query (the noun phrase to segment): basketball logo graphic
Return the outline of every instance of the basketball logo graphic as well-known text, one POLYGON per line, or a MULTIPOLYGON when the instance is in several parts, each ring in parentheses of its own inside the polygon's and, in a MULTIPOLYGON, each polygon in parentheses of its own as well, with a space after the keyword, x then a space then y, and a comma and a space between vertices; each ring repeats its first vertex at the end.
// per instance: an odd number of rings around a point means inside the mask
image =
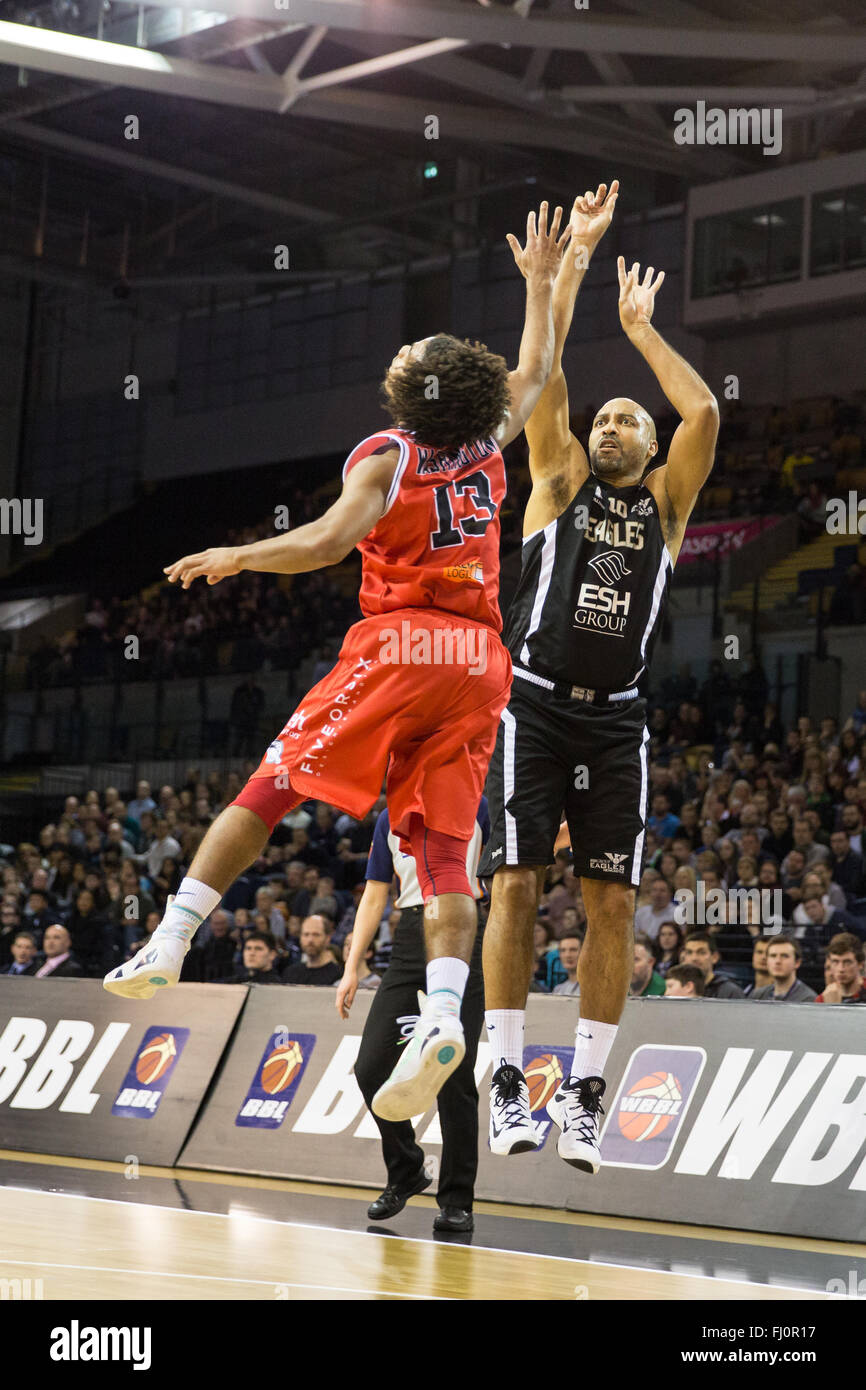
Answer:
POLYGON ((601 1159, 606 1166, 650 1171, 663 1167, 670 1159, 690 1106, 696 1096, 706 1062, 704 1048, 688 1045, 646 1043, 638 1046, 631 1055, 609 1106, 600 1138, 601 1159))
POLYGON ((258 1063, 235 1120, 236 1126, 279 1129, 301 1084, 316 1043, 316 1035, 301 1033, 289 1037, 287 1025, 283 1025, 271 1033, 258 1063))
POLYGON ((621 1098, 617 1114, 620 1131, 625 1138, 639 1142, 661 1134, 679 1111, 682 1103, 682 1089, 678 1080, 671 1072, 656 1071, 637 1080, 621 1098))
POLYGON ((131 1059, 122 1084, 112 1106, 112 1115, 126 1118, 151 1119, 157 1114, 163 1096, 190 1035, 190 1029, 172 1026, 153 1025, 147 1029, 131 1059))
POLYGON ((150 1086, 164 1076, 178 1054, 173 1033, 164 1032, 151 1039, 140 1051, 135 1062, 135 1074, 138 1081, 144 1086, 150 1086))
POLYGON ((533 1059, 524 1073, 529 1093, 530 1111, 544 1110, 554 1094, 563 1074, 559 1059, 555 1053, 543 1053, 533 1059))
POLYGON ((275 1048, 266 1059, 262 1067, 260 1081, 260 1087, 270 1095, 274 1095, 286 1089, 294 1079, 303 1064, 303 1052, 298 1040, 291 1040, 286 1044, 275 1048))

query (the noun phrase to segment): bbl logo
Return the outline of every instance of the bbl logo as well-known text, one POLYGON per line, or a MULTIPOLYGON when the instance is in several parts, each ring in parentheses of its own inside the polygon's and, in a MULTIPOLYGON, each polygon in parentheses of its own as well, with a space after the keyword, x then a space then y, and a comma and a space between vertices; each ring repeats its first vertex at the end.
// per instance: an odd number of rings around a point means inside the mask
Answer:
POLYGON ((539 1149, 544 1146, 551 1124, 546 1107, 555 1094, 561 1080, 569 1077, 574 1048, 554 1047, 544 1044, 525 1047, 523 1055, 523 1070, 529 1092, 530 1107, 540 1140, 539 1149))
POLYGON ((151 1119, 156 1112, 165 1089, 189 1036, 190 1029, 155 1025, 147 1030, 112 1106, 112 1115, 151 1119))
POLYGON ((315 1035, 299 1034, 289 1037, 283 1028, 271 1035, 246 1096, 235 1120, 237 1126, 246 1127, 279 1128, 294 1098, 315 1044, 315 1035))
POLYGON ((643 1045, 633 1053, 608 1113, 601 1139, 601 1156, 606 1165, 634 1168, 657 1169, 664 1165, 670 1156, 675 1138, 695 1091, 706 1060, 704 1048, 674 1045, 660 1046, 643 1045))

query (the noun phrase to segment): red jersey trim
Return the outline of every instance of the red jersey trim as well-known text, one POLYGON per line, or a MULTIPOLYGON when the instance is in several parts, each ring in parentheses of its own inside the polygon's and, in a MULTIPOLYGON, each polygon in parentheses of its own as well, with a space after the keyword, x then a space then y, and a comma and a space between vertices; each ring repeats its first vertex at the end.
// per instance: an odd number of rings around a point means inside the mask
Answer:
POLYGON ((396 499, 401 481, 410 458, 409 443, 401 436, 386 430, 376 432, 359 442, 348 455, 342 470, 342 479, 344 484, 350 470, 355 464, 372 455, 376 451, 372 449, 362 452, 363 447, 375 440, 388 439, 398 445, 400 454, 386 499, 386 505, 379 519, 381 520, 390 510, 396 499))

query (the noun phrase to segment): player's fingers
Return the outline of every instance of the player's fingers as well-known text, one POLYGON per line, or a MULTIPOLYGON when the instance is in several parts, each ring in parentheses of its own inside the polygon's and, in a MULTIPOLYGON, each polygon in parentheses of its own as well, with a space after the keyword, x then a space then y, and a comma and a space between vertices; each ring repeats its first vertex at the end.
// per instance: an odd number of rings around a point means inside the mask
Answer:
POLYGON ((600 206, 604 201, 607 190, 607 185, 604 183, 600 183, 596 191, 595 198, 596 206, 600 206))
POLYGON ((550 226, 550 235, 551 239, 556 240, 557 235, 561 221, 563 211, 562 207, 558 205, 554 211, 550 226))
POLYGON ((534 209, 531 209, 527 216, 527 225, 526 230, 527 242, 527 246, 536 238, 536 215, 534 209))
POLYGON ((615 178, 612 182, 608 191, 608 201, 617 197, 619 190, 619 181, 615 178))
POLYGON ((625 289, 626 281, 625 264, 623 255, 617 258, 617 269, 619 285, 621 291, 625 289))
POLYGON ((648 266, 643 279, 643 286, 648 289, 652 283, 654 272, 654 266, 648 266))
POLYGON ((652 293, 655 294, 661 286, 665 278, 665 271, 660 271, 652 288, 652 293))
POLYGON ((639 283, 640 273, 640 263, 634 262, 631 269, 631 276, 635 283, 639 283))
POLYGON ((522 252, 522 248, 518 240, 512 233, 506 235, 506 240, 512 252, 516 263, 520 266, 520 259, 522 252))

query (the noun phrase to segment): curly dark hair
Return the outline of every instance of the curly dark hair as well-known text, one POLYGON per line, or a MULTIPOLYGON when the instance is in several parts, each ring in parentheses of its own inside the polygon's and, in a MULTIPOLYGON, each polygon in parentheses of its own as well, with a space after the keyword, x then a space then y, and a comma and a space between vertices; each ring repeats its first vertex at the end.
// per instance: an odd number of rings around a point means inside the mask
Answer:
POLYGON ((419 443, 454 452, 464 444, 489 437, 499 427, 509 406, 508 367, 503 357, 489 351, 485 344, 459 340, 449 334, 439 334, 430 339, 421 360, 409 360, 403 368, 386 376, 381 386, 386 408, 395 424, 412 431, 419 443))

